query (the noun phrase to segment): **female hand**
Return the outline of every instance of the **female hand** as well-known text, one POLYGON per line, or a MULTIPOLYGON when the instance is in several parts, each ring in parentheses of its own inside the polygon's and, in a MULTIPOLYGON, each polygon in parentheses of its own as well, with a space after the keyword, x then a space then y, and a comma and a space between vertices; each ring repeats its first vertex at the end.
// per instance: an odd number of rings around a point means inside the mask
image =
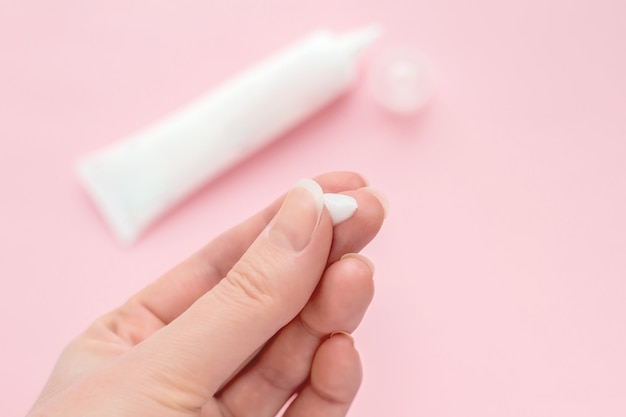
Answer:
POLYGON ((360 359, 349 334, 359 324, 373 295, 373 270, 370 262, 356 253, 374 237, 382 224, 386 208, 385 199, 356 174, 337 171, 302 183, 266 209, 222 235, 131 298, 122 306, 97 320, 65 349, 40 397, 28 417, 146 416, 173 417, 209 416, 214 417, 269 417, 275 415, 297 394, 287 409, 285 416, 338 417, 345 415, 358 389, 361 378, 360 359), (358 201, 358 209, 350 219, 334 227, 327 211, 321 203, 322 189, 326 192, 349 194, 358 201))

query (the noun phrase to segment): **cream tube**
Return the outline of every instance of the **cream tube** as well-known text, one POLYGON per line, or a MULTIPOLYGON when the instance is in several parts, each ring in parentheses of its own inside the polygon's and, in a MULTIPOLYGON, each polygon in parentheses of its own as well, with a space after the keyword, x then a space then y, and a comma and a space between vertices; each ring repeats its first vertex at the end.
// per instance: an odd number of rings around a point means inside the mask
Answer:
POLYGON ((347 90, 354 78, 359 53, 380 35, 379 27, 369 27, 338 36, 327 30, 319 30, 273 56, 259 63, 166 119, 124 140, 80 160, 77 169, 79 178, 115 235, 123 242, 132 242, 157 218, 212 178, 300 122, 347 90))

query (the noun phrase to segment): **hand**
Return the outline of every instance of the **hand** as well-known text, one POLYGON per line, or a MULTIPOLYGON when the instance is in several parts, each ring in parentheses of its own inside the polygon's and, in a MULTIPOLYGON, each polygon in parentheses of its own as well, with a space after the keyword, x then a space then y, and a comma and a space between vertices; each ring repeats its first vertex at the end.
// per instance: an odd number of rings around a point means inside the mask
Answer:
POLYGON ((65 349, 40 397, 28 417, 146 416, 173 417, 201 416, 209 417, 268 417, 276 415, 295 393, 297 398, 287 407, 286 416, 344 416, 357 392, 361 378, 360 359, 349 335, 359 324, 373 295, 373 269, 369 261, 356 253, 374 237, 382 224, 385 212, 385 202, 358 174, 339 172, 320 176, 316 180, 326 192, 345 193, 355 198, 359 206, 354 216, 333 228, 328 212, 317 204, 322 192, 297 187, 263 211, 222 235, 131 298, 122 306, 97 320, 65 349))

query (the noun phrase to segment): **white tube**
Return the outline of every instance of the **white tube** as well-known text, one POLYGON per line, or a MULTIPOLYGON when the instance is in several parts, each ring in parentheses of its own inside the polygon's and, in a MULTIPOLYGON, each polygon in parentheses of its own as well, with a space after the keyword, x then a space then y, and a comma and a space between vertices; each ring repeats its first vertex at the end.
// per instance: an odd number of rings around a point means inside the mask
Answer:
POLYGON ((77 169, 80 180, 118 239, 129 244, 162 214, 212 178, 303 120, 348 89, 354 78, 357 58, 360 52, 378 37, 380 30, 375 26, 338 36, 326 30, 318 31, 248 70, 159 123, 79 161, 77 169))

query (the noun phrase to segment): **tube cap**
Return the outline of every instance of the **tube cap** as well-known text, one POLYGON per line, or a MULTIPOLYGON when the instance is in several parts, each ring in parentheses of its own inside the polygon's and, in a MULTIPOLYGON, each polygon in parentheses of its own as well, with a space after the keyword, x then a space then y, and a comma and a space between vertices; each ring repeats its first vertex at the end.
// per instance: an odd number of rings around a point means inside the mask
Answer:
POLYGON ((401 47, 389 51, 381 55, 374 64, 370 79, 370 86, 374 99, 386 110, 398 115, 411 115, 425 107, 431 99, 434 92, 434 84, 432 66, 429 59, 423 54, 413 48, 401 47))

